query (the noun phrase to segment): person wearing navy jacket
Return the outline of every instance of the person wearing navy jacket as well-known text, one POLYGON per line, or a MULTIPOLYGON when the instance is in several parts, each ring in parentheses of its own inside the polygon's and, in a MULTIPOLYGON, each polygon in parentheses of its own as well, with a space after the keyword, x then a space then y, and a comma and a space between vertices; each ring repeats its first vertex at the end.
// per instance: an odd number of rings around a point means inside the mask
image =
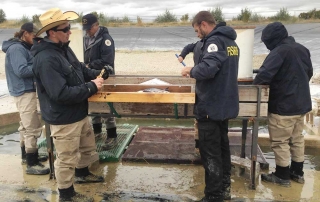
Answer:
POLYGON ((309 82, 313 74, 313 70, 310 53, 308 49, 302 45, 296 42, 292 36, 288 36, 288 32, 283 24, 279 22, 275 22, 266 26, 262 32, 261 40, 271 52, 267 56, 254 80, 253 84, 270 85, 270 89, 268 107, 268 126, 271 144, 271 147, 275 154, 276 168, 275 172, 268 174, 261 174, 262 181, 270 182, 285 186, 290 186, 290 179, 299 183, 304 183, 303 171, 304 153, 304 138, 302 134, 305 114, 312 110, 309 82), (291 164, 289 168, 290 160, 291 156, 291 164))
MULTIPOLYGON (((109 32, 107 28, 99 25, 98 18, 94 14, 90 13, 82 17, 82 27, 86 34, 84 37, 84 62, 88 68, 100 70, 107 66, 111 67, 110 70, 110 74, 115 74, 115 68, 114 64, 115 58, 115 48, 114 41, 109 32)), ((102 150, 109 150, 115 147, 117 142, 116 119, 113 117, 103 118, 100 116, 92 116, 92 126, 97 139, 101 138, 102 128, 102 122, 105 122, 106 128, 107 138, 102 146, 102 150)))
POLYGON ((228 133, 228 120, 234 118, 238 117, 239 107, 238 82, 237 81, 240 50, 235 41, 237 35, 234 29, 228 26, 223 22, 216 24, 215 20, 211 13, 207 11, 201 11, 193 18, 192 26, 203 44, 201 48, 199 62, 193 67, 184 67, 181 71, 182 76, 189 76, 196 79, 196 99, 194 107, 194 115, 198 122, 199 147, 201 158, 205 171, 205 195, 200 201, 214 201, 216 202, 231 199, 230 190, 231 163, 228 133))

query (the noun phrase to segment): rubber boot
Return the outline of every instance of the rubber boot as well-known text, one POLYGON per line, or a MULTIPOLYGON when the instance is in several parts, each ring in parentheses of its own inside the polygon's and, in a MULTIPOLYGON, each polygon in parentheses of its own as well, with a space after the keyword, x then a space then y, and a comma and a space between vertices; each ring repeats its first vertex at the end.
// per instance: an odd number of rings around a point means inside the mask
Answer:
MULTIPOLYGON (((21 164, 24 165, 26 164, 26 155, 25 146, 24 146, 22 147, 21 148, 21 154, 22 160, 21 164)), ((38 154, 38 160, 41 162, 45 162, 48 158, 48 156, 46 155, 41 155, 41 157, 38 153, 37 156, 38 154)))
POLYGON ((37 152, 35 153, 26 153, 26 161, 27 163, 26 174, 37 175, 42 175, 49 174, 50 170, 50 169, 45 167, 44 165, 40 163, 38 158, 38 154, 37 152))
POLYGON ((98 176, 93 174, 89 171, 88 167, 84 167, 86 168, 80 168, 82 169, 75 168, 75 183, 79 184, 84 183, 95 183, 104 182, 104 178, 102 176, 98 176))
POLYGON ((270 182, 276 184, 287 187, 289 187, 291 186, 290 177, 290 171, 289 166, 285 167, 283 167, 276 165, 276 171, 271 173, 272 174, 262 174, 261 176, 261 180, 266 182, 270 182))
POLYGON ((102 131, 102 123, 97 123, 99 124, 92 124, 93 128, 94 134, 100 134, 102 131))
POLYGON ((292 180, 298 183, 303 184, 305 183, 304 176, 303 167, 303 163, 305 162, 297 162, 293 161, 291 162, 290 171, 290 176, 291 180, 292 180))
POLYGON ((91 197, 88 197, 84 195, 80 194, 76 192, 75 191, 73 185, 72 186, 66 189, 58 189, 59 191, 59 202, 92 202, 95 200, 91 197))
POLYGON ((110 138, 117 138, 117 136, 116 127, 108 129, 107 130, 107 137, 110 138))
POLYGON ((23 165, 26 164, 26 155, 25 146, 24 146, 22 147, 21 148, 21 156, 22 160, 21 164, 23 165))
POLYGON ((116 127, 108 129, 107 130, 107 138, 105 142, 102 146, 102 150, 110 150, 114 148, 116 146, 117 142, 117 136, 116 127))

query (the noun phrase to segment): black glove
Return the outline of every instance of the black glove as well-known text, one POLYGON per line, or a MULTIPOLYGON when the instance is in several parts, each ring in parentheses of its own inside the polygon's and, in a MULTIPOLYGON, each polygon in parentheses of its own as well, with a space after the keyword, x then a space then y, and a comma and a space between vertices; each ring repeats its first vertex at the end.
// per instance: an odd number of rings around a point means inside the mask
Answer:
POLYGON ((103 67, 104 71, 103 75, 101 76, 105 81, 109 76, 109 72, 107 66, 105 66, 103 67))
POLYGON ((114 74, 114 69, 109 65, 105 65, 104 68, 106 68, 106 69, 109 73, 110 74, 114 74))

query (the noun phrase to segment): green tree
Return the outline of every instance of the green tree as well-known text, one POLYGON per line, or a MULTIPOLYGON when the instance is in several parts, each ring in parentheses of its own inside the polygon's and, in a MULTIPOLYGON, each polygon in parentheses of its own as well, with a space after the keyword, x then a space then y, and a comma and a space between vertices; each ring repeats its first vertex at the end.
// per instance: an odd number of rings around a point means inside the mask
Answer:
POLYGON ((249 20, 253 22, 260 22, 264 20, 264 17, 262 15, 255 13, 253 13, 250 18, 249 20))
POLYGON ((280 11, 277 12, 276 15, 271 17, 272 20, 287 21, 291 19, 291 17, 287 9, 288 8, 281 8, 280 11))
POLYGON ((36 24, 39 24, 41 22, 39 20, 40 14, 36 14, 32 16, 32 22, 36 24))
POLYGON ((179 19, 183 22, 187 22, 189 20, 189 16, 190 15, 186 14, 184 15, 179 19))
POLYGON ((173 14, 169 12, 171 11, 167 10, 166 10, 164 14, 160 15, 158 15, 156 19, 154 21, 158 23, 172 22, 176 22, 178 21, 176 16, 173 14))
POLYGON ((126 15, 122 18, 122 22, 125 23, 129 23, 130 21, 129 17, 126 15))
POLYGON ((224 20, 224 16, 222 12, 222 8, 220 7, 215 7, 214 9, 210 9, 209 11, 214 17, 217 22, 223 22, 224 20))
POLYGON ((3 9, 0 9, 0 23, 1 23, 5 21, 6 21, 6 15, 3 9))
POLYGON ((241 12, 237 17, 237 18, 239 21, 248 22, 252 14, 252 11, 250 9, 246 8, 242 9, 241 8, 241 12))
POLYGON ((23 24, 31 21, 29 17, 27 15, 23 15, 21 19, 19 20, 19 24, 23 24))

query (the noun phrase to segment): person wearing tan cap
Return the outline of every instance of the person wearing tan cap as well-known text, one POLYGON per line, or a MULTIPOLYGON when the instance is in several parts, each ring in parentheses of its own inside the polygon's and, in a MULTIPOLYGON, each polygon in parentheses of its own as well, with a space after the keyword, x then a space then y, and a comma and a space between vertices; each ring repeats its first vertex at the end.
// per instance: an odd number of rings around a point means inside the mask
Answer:
POLYGON ((5 61, 5 69, 8 89, 11 96, 13 96, 20 116, 20 126, 18 130, 20 134, 20 144, 22 156, 22 164, 27 164, 26 170, 26 174, 43 175, 48 174, 50 170, 38 161, 47 161, 47 156, 39 156, 38 154, 37 139, 41 136, 42 126, 37 113, 37 99, 35 81, 32 70, 33 61, 33 57, 30 52, 33 43, 33 39, 38 30, 36 26, 31 22, 27 22, 22 25, 20 31, 15 33, 13 38, 3 42, 2 49, 6 54, 5 61))
POLYGON ((34 56, 34 62, 33 71, 36 77, 38 94, 40 103, 41 112, 43 120, 50 124, 51 134, 56 151, 55 172, 59 193, 59 201, 84 201, 88 202, 94 199, 75 192, 73 183, 86 183, 103 182, 105 178, 93 174, 89 171, 88 167, 92 162, 91 156, 96 153, 95 137, 88 118, 88 98, 97 92, 102 86, 103 81, 108 78, 109 74, 107 70, 102 74, 102 78, 96 78, 102 71, 86 68, 85 63, 80 63, 69 46, 70 28, 70 21, 74 20, 78 18, 78 14, 72 11, 63 12, 58 8, 54 8, 45 12, 39 17, 42 27, 36 35, 38 36, 45 32, 46 36, 43 38, 36 38, 31 51, 34 56))

